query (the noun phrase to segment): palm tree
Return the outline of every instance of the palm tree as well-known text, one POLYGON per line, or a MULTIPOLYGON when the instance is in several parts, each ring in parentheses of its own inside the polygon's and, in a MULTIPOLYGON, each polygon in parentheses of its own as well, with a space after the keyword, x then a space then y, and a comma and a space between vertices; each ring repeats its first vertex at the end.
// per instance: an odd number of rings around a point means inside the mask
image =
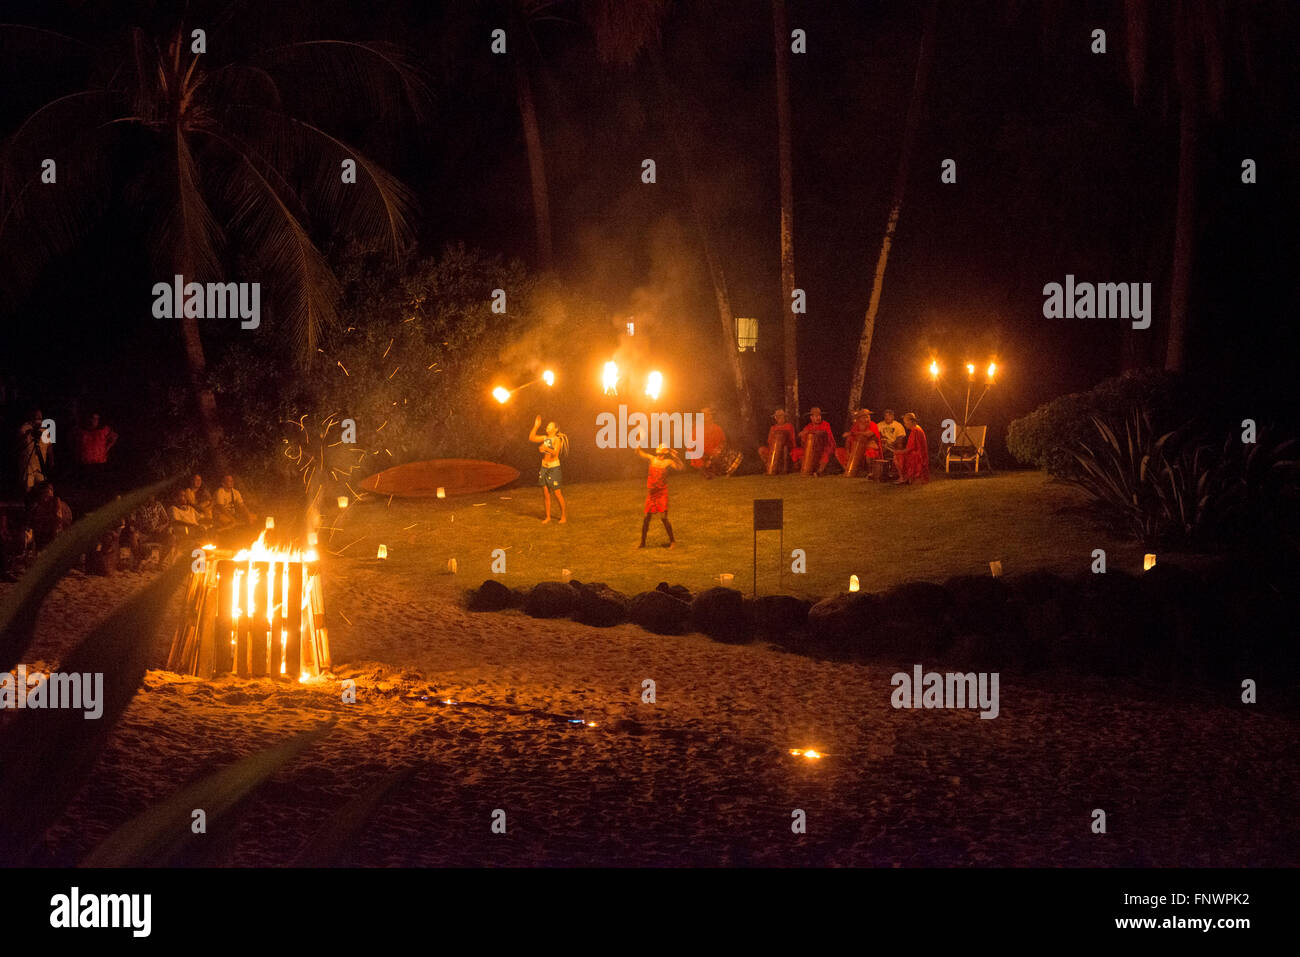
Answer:
POLYGON ((800 422, 798 370, 797 320, 792 310, 792 300, 795 287, 793 220, 792 151, 789 81, 790 32, 787 21, 785 0, 773 0, 774 49, 775 53, 781 214, 780 247, 785 398, 784 405, 795 422, 800 422))
POLYGON ((879 307, 888 257, 901 212, 907 183, 911 156, 920 121, 934 48, 939 0, 931 0, 926 12, 911 95, 909 103, 899 161, 893 186, 890 210, 875 270, 872 288, 860 338, 850 391, 846 421, 852 422, 855 411, 861 406, 861 395, 879 307))
MULTIPOLYGON (((108 213, 142 218, 155 277, 168 281, 177 274, 198 282, 224 280, 232 263, 241 262, 240 277, 257 277, 275 323, 283 322, 299 363, 310 364, 322 332, 335 321, 338 283, 311 233, 312 212, 320 222, 397 254, 410 240, 411 193, 368 156, 283 105, 294 78, 310 77, 307 102, 351 106, 392 100, 391 83, 417 111, 428 95, 418 75, 397 49, 385 44, 319 40, 281 46, 241 61, 198 51, 183 23, 161 42, 136 27, 100 46, 33 28, 3 25, 3 38, 56 44, 64 51, 70 75, 78 65, 82 81, 34 110, 4 143, 0 158, 0 259, 13 265, 13 276, 28 277, 75 245, 108 213), (42 157, 68 157, 56 190, 35 185, 42 157), (344 183, 343 162, 355 161, 355 183, 344 183)), ((206 442, 216 465, 225 469, 223 438, 198 319, 181 315, 180 324, 188 375, 206 442)))

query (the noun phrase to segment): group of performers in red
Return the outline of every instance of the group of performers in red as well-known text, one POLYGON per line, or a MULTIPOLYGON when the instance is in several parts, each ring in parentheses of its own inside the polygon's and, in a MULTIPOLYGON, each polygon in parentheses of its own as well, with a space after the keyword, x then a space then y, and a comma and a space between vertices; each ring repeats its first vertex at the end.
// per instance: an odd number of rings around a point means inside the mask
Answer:
POLYGON ((809 412, 809 422, 797 434, 784 409, 777 409, 773 414, 776 423, 770 427, 766 444, 758 450, 767 474, 782 474, 794 468, 814 477, 823 476, 833 454, 846 475, 862 474, 884 477, 891 469, 897 475, 896 484, 919 484, 929 481, 929 454, 926 436, 913 413, 905 413, 902 423, 895 419, 893 410, 887 409, 880 424, 873 421, 871 410, 862 408, 855 415, 852 427, 843 434, 845 445, 839 448, 831 426, 823 420, 820 408, 814 406, 809 412))

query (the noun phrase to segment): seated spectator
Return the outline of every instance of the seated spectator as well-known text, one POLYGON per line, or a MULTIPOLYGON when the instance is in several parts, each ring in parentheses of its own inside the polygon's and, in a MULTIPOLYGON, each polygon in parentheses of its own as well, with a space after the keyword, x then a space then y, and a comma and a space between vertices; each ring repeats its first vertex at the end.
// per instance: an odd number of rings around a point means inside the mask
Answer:
POLYGON ((914 414, 909 412, 904 415, 904 424, 907 430, 906 448, 895 453, 894 459, 899 476, 896 484, 924 484, 930 480, 929 456, 927 439, 914 414))
POLYGON ((184 490, 186 503, 196 511, 201 524, 211 525, 213 521, 213 503, 211 495, 203 485, 203 480, 201 474, 193 474, 190 485, 184 490))
POLYGON ((34 546, 38 549, 49 544, 58 534, 71 526, 73 522, 72 512, 68 505, 56 496, 53 484, 44 480, 32 489, 28 498, 27 527, 32 530, 34 546))
POLYGON ((214 495, 213 512, 215 522, 218 527, 226 527, 242 524, 255 524, 256 518, 247 507, 240 491, 236 489, 233 475, 225 475, 221 486, 214 495))
POLYGON ((190 528, 198 529, 203 527, 196 507, 191 504, 190 487, 181 487, 172 493, 170 510, 172 521, 177 524, 190 528))
POLYGON ((891 409, 885 409, 883 413, 883 419, 878 425, 878 429, 887 449, 899 449, 903 448, 906 435, 906 427, 895 418, 895 412, 891 409))
POLYGON ((175 547, 175 537, 172 530, 172 518, 170 510, 155 496, 131 513, 123 532, 122 543, 130 548, 137 566, 149 559, 154 545, 158 545, 162 564, 168 564, 175 547))

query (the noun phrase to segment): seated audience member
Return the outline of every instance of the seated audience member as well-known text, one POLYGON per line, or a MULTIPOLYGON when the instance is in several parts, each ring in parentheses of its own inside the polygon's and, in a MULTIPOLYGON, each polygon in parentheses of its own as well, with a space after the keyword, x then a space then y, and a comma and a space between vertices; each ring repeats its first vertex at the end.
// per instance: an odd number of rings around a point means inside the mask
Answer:
POLYGON ((770 474, 787 472, 790 457, 796 446, 796 436, 793 424, 787 422, 787 415, 785 409, 777 409, 773 414, 776 423, 770 427, 766 444, 759 448, 759 454, 765 471, 770 474), (772 453, 780 434, 784 434, 784 453, 781 461, 772 464, 771 457, 772 453))
POLYGON ((187 528, 199 529, 203 527, 197 509, 191 502, 190 489, 186 487, 180 487, 173 492, 170 499, 170 511, 172 522, 187 528))
POLYGON ((866 435, 865 444, 862 454, 865 458, 872 459, 880 458, 882 454, 882 443, 881 434, 877 426, 871 419, 871 410, 864 408, 855 413, 854 422, 850 430, 844 434, 846 441, 844 448, 836 450, 836 456, 842 468, 848 469, 850 463, 848 457, 853 448, 855 438, 860 435, 866 435))
POLYGON ((196 473, 192 476, 190 484, 184 491, 187 506, 193 507, 202 525, 210 525, 213 521, 213 498, 203 484, 202 476, 196 473))
POLYGON ((727 438, 723 428, 714 421, 712 408, 706 407, 701 410, 704 418, 704 431, 702 443, 702 455, 698 458, 690 460, 693 467, 700 469, 706 479, 721 475, 732 475, 741 463, 742 455, 738 452, 733 452, 727 448, 727 438))
POLYGON ((233 475, 226 475, 214 496, 214 518, 218 527, 227 527, 240 524, 254 524, 255 517, 248 508, 240 491, 236 489, 233 475))
POLYGON ((914 414, 909 412, 904 415, 904 424, 907 430, 907 440, 905 449, 896 452, 894 459, 900 477, 895 484, 922 484, 928 482, 930 477, 930 466, 927 439, 914 414))
POLYGON ((44 480, 32 489, 28 497, 27 527, 32 530, 34 545, 39 549, 50 543, 57 535, 71 526, 73 522, 72 512, 68 505, 56 496, 53 484, 44 480))
POLYGON ((137 566, 149 558, 152 544, 158 544, 162 562, 166 565, 174 548, 174 536, 172 530, 172 517, 169 509, 156 497, 150 499, 130 514, 123 532, 122 543, 130 548, 135 559, 137 566))
POLYGON ((798 438, 799 445, 792 451, 792 459, 796 466, 801 466, 804 455, 803 444, 810 435, 821 434, 820 447, 820 461, 816 463, 811 474, 815 477, 823 474, 836 448, 833 432, 829 424, 822 419, 820 407, 814 407, 809 411, 810 421, 800 432, 798 438))
POLYGON ((883 440, 887 449, 902 449, 906 436, 906 430, 903 424, 895 419, 895 415, 893 409, 884 409, 882 422, 878 424, 878 431, 883 440))

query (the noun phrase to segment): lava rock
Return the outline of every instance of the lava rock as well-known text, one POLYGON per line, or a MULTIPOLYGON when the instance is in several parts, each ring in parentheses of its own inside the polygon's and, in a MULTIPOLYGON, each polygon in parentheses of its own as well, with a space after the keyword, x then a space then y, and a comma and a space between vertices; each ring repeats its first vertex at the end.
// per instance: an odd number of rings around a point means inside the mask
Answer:
POLYGON ((577 608, 574 616, 577 621, 597 627, 607 627, 626 622, 629 615, 629 598, 601 582, 580 586, 577 590, 577 608))
POLYGON ((524 612, 532 617, 541 618, 555 618, 568 616, 574 612, 578 605, 579 592, 568 583, 558 582, 540 582, 532 588, 524 604, 524 612))
POLYGON ((717 640, 732 643, 744 643, 750 636, 742 592, 731 588, 715 587, 704 590, 695 597, 690 606, 690 621, 693 628, 717 640))
POLYGON ((690 607, 688 603, 662 591, 656 590, 640 593, 632 598, 629 607, 629 616, 632 621, 650 631, 662 634, 678 634, 683 631, 689 616, 690 607))
POLYGON ((865 657, 877 632, 881 603, 877 596, 859 592, 845 592, 813 604, 808 613, 808 627, 812 645, 836 657, 858 659, 865 657))
POLYGON ((1062 643, 1067 641, 1077 614, 1080 587, 1077 582, 1046 571, 1034 571, 1007 579, 1012 605, 1024 629, 1027 642, 1026 665, 1032 671, 1047 666, 1059 656, 1062 643))
POLYGON ((888 656, 899 656, 913 663, 943 652, 951 640, 952 597, 943 586, 928 582, 909 582, 898 586, 880 596, 878 631, 871 651, 888 656))
POLYGON ((487 579, 476 589, 471 591, 467 607, 471 611, 481 612, 488 611, 498 611, 518 606, 518 596, 502 583, 494 579, 487 579))
POLYGON ((656 590, 674 597, 689 603, 692 599, 691 593, 686 587, 679 584, 670 586, 667 582, 661 582, 656 586, 656 590))
POLYGON ((767 638, 779 640, 803 629, 807 623, 812 602, 787 595, 764 595, 747 602, 747 613, 753 633, 767 638))

